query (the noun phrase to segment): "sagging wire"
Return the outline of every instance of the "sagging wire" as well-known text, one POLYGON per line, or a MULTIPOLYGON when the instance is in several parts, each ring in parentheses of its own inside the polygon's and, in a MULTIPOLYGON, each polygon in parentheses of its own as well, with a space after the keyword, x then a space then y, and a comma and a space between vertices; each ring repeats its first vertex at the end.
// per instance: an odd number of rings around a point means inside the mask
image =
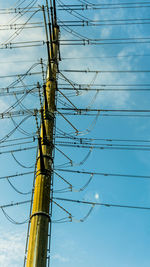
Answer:
POLYGON ((29 220, 29 218, 22 222, 18 222, 16 221, 12 218, 5 212, 4 208, 1 207, 1 209, 3 213, 7 220, 13 224, 20 225, 22 225, 28 222, 29 220))
POLYGON ((76 106, 71 102, 69 98, 58 89, 59 93, 73 106, 77 111, 78 113, 78 110, 76 106))
POLYGON ((57 113, 62 116, 65 121, 75 130, 75 134, 78 135, 79 132, 75 126, 65 117, 62 113, 58 111, 58 110, 57 108, 57 113))
POLYGON ((100 91, 98 90, 97 90, 93 98, 90 103, 87 107, 87 109, 90 109, 94 103, 100 91))
MULTIPOLYGON (((38 88, 36 87, 34 87, 30 89, 28 89, 28 85, 27 85, 23 82, 23 78, 22 80, 20 76, 18 76, 20 81, 22 85, 22 89, 23 87, 25 90, 25 94, 29 94, 29 93, 36 96, 36 95, 31 92, 33 91, 38 88)), ((35 65, 31 65, 33 66, 33 68, 37 66, 38 65, 33 64, 35 65)), ((25 106, 23 107, 26 109, 27 109, 25 106)), ((16 96, 15 92, 14 95, 16 96)))
POLYGON ((69 83, 76 92, 77 97, 79 95, 79 91, 74 85, 72 81, 66 77, 63 73, 59 71, 59 73, 63 78, 63 79, 69 83))
MULTIPOLYGON (((28 75, 31 70, 40 64, 41 63, 35 63, 25 72, 27 73, 25 73, 20 76, 21 75, 17 76, 20 78, 18 78, 13 82, 6 87, 7 92, 9 92, 9 88, 13 88, 12 87, 14 88, 19 82, 20 84, 20 80, 22 82, 24 78, 28 75)), ((14 105, 17 103, 14 103, 10 108, 14 105)))
POLYGON ((75 189, 75 187, 72 187, 72 191, 75 192, 81 192, 85 190, 91 182, 93 178, 94 174, 91 174, 90 178, 89 179, 84 186, 83 186, 79 189, 75 189))
POLYGON ((14 33, 4 42, 0 44, 2 46, 3 45, 7 45, 8 42, 10 42, 16 38, 16 36, 18 36, 24 28, 25 26, 36 13, 40 11, 40 9, 39 9, 35 11, 24 24, 21 28, 20 26, 20 29, 16 30, 15 33, 14 33))
POLYGON ((69 212, 59 204, 53 200, 52 200, 54 204, 64 211, 66 213, 69 215, 68 218, 70 221, 71 223, 72 221, 72 214, 69 212))
POLYGON ((17 7, 15 8, 15 12, 17 8, 20 9, 19 10, 18 14, 14 14, 16 15, 7 22, 10 23, 12 22, 13 24, 15 22, 22 17, 27 13, 28 13, 29 9, 30 11, 33 6, 34 8, 34 3, 38 2, 33 0, 25 7, 21 8, 19 8, 17 7), (31 7, 32 2, 33 4, 31 7))
POLYGON ((92 206, 89 210, 87 214, 81 219, 74 219, 76 218, 72 217, 72 222, 77 222, 78 223, 85 222, 91 214, 95 206, 93 203, 92 206))
POLYGON ((11 183, 8 177, 6 177, 7 180, 11 187, 19 194, 24 195, 28 195, 32 193, 32 190, 31 190, 27 192, 23 192, 17 189, 12 183, 12 181, 11 183))
POLYGON ((62 193, 62 191, 65 192, 63 191, 68 192, 72 191, 72 184, 70 183, 63 177, 55 171, 53 171, 56 175, 58 177, 62 179, 60 180, 63 180, 67 185, 68 183, 69 187, 65 188, 62 190, 56 190, 52 192, 56 193, 57 191, 57 193, 61 191, 62 193), (68 191, 65 191, 66 190, 68 191))
MULTIPOLYGON (((16 130, 22 134, 26 136, 31 137, 37 133, 34 132, 30 133, 23 129, 20 125, 21 124, 17 124, 15 120, 13 118, 11 114, 10 113, 10 117, 14 125, 17 129, 16 130)), ((29 118, 33 117, 31 116, 31 115, 27 117, 29 118)))
MULTIPOLYGON (((26 12, 27 14, 28 11, 29 10, 34 6, 30 7, 30 6, 33 1, 31 1, 27 6, 23 8, 19 8, 19 6, 23 3, 20 4, 16 7, 14 7, 15 14, 16 15, 7 22, 9 23, 14 21, 15 22, 21 17, 25 14, 25 13, 23 13, 26 9, 27 11, 26 12), (19 10, 18 14, 16 14, 16 10, 18 9, 19 10), (18 16, 19 18, 17 18, 18 16)), ((12 8, 9 9, 12 10, 12 8)))
POLYGON ((63 193, 67 193, 71 191, 68 189, 68 187, 65 188, 60 189, 56 190, 52 190, 54 191, 52 192, 58 194, 56 193, 60 194, 63 193))
POLYGON ((4 111, 3 114, 10 112, 19 105, 19 102, 20 104, 22 100, 23 101, 27 94, 27 92, 25 95, 21 96, 19 100, 17 98, 17 101, 4 111))
POLYGON ((70 134, 65 132, 61 129, 59 128, 57 128, 56 133, 58 132, 61 136, 64 136, 69 138, 73 138, 74 137, 70 134))
MULTIPOLYGON (((16 95, 14 92, 14 95, 15 97, 18 102, 18 104, 22 110, 26 110, 28 112, 32 115, 33 113, 26 107, 25 107, 24 103, 23 105, 21 100, 20 102, 16 95)), ((31 91, 26 91, 24 95, 25 95, 25 98, 30 92, 31 91)))
POLYGON ((70 167, 70 163, 67 162, 65 163, 54 166, 57 168, 61 168, 70 167))
POLYGON ((73 161, 70 159, 72 158, 70 158, 62 151, 57 147, 56 146, 55 144, 55 149, 58 151, 65 157, 69 160, 69 166, 73 166, 73 161))
MULTIPOLYGON (((85 156, 83 160, 78 163, 72 162, 72 163, 71 167, 76 166, 80 166, 84 164, 88 159, 91 154, 91 153, 93 149, 93 147, 90 147, 90 149, 86 156, 85 156)), ((70 167, 70 163, 66 162, 66 163, 54 166, 57 168, 59 168, 70 167)))
POLYGON ((53 220, 50 222, 54 223, 66 223, 71 221, 67 219, 69 218, 67 217, 65 217, 61 219, 53 220))
MULTIPOLYGON (((80 18, 84 19, 89 20, 88 18, 82 15, 76 11, 75 10, 71 10, 69 7, 68 9, 64 8, 64 11, 66 11, 73 16, 79 19, 82 19, 80 18), (76 14, 73 14, 74 13, 76 14)), ((59 4, 60 2, 62 6, 63 5, 65 8, 65 5, 62 1, 58 0, 56 0, 59 4)))
POLYGON ((75 187, 70 183, 63 177, 55 171, 54 172, 55 174, 62 179, 65 183, 69 185, 69 187, 62 189, 53 191, 55 192, 53 193, 58 193, 73 192, 83 192, 88 186, 91 182, 93 178, 94 174, 92 172, 89 179, 85 184, 86 185, 84 185, 79 189, 78 189, 75 187))
MULTIPOLYGON (((84 36, 73 30, 71 30, 73 29, 63 23, 63 21, 59 20, 59 22, 63 24, 63 26, 61 25, 62 28, 69 33, 74 36, 76 36, 80 39, 83 38, 85 42, 86 40, 88 43, 91 39, 85 36, 84 36)), ((89 18, 86 17, 78 13, 77 11, 73 10, 69 10, 71 8, 65 9, 63 9, 69 13, 73 16, 79 19, 86 19, 86 21, 90 21, 89 18), (75 14, 72 13, 74 12, 75 14)), ((59 2, 65 6, 62 1, 57 0, 58 4, 59 2)))
POLYGON ((52 221, 55 222, 62 222, 60 223, 67 222, 85 222, 92 212, 95 206, 95 204, 92 204, 92 206, 86 215, 81 219, 75 219, 75 217, 69 212, 59 204, 53 200, 53 203, 57 205, 57 206, 69 215, 69 216, 58 220, 52 221), (67 218, 69 219, 67 221, 63 221, 64 219, 68 219, 67 218))
MULTIPOLYGON (((94 128, 96 124, 100 114, 100 110, 99 112, 98 110, 97 115, 94 115, 95 117, 91 123, 88 128, 83 131, 79 131, 78 134, 78 136, 82 136, 90 133, 94 128)), ((57 128, 57 132, 58 131, 60 135, 73 139, 74 138, 72 133, 66 133, 61 130, 62 129, 57 128)))
MULTIPOLYGON (((65 96, 70 99, 72 97, 76 97, 77 96, 75 92, 67 92, 66 91, 65 96)), ((65 88, 61 88, 61 90, 65 90, 65 88)), ((79 95, 82 95, 82 92, 80 92, 79 95)), ((61 96, 62 95, 58 96, 61 97, 61 96)), ((68 91, 69 91, 69 90, 68 89, 68 91)))
POLYGON ((88 42, 90 39, 89 38, 82 35, 77 32, 68 26, 66 26, 60 19, 59 22, 61 22, 61 23, 65 25, 63 26, 61 26, 64 30, 65 31, 74 36, 75 36, 81 40, 84 40, 88 42))
POLYGON ((81 166, 82 165, 87 161, 91 154, 93 149, 93 147, 91 147, 89 151, 83 160, 78 163, 74 164, 74 166, 81 166))
POLYGON ((57 99, 57 102, 63 106, 65 106, 69 108, 73 106, 70 105, 66 102, 60 99, 57 99))
POLYGON ((15 158, 17 157, 15 157, 13 152, 11 152, 11 154, 13 158, 16 162, 17 164, 23 168, 29 169, 34 167, 34 163, 32 166, 26 166, 24 165, 15 158))
POLYGON ((10 137, 18 128, 19 127, 21 127, 19 126, 27 120, 27 119, 31 117, 32 116, 28 116, 24 118, 17 126, 6 135, 1 139, 0 138, 0 143, 2 143, 10 137))
POLYGON ((91 83, 87 85, 87 88, 85 88, 87 91, 91 89, 92 85, 93 87, 99 73, 97 72, 96 72, 91 82, 89 82, 91 83))
POLYGON ((98 111, 97 114, 92 122, 88 128, 83 131, 80 131, 78 135, 81 135, 79 136, 84 135, 90 133, 94 128, 96 124, 100 114, 100 111, 98 111))

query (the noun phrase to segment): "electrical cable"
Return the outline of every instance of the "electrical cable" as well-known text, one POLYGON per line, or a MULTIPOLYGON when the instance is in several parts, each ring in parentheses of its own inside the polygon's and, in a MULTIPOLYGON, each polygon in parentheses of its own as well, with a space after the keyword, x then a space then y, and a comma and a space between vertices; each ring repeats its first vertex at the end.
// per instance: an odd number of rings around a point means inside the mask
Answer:
POLYGON ((17 126, 2 138, 0 139, 0 143, 2 143, 8 139, 17 129, 17 128, 29 118, 31 117, 29 116, 28 116, 24 118, 23 119, 18 125, 19 126, 17 126))
POLYGON ((20 225, 22 225, 28 222, 30 220, 28 219, 27 219, 22 222, 18 222, 16 221, 7 214, 4 210, 4 208, 1 208, 2 211, 7 220, 13 224, 20 225))
POLYGON ((24 195, 28 195, 32 193, 32 190, 31 190, 27 192, 23 192, 17 189, 12 183, 9 179, 8 177, 7 180, 10 185, 15 191, 16 192, 19 194, 24 195))
POLYGON ((31 200, 28 200, 24 201, 16 202, 14 203, 12 202, 8 204, 2 205, 0 205, 0 209, 4 208, 2 209, 7 208, 17 206, 26 204, 31 202, 31 200))
POLYGON ((107 176, 118 177, 131 178, 135 179, 133 178, 144 179, 150 179, 150 176, 146 175, 131 174, 111 173, 103 172, 87 171, 71 170, 67 169, 63 169, 55 168, 56 171, 64 172, 69 173, 83 174, 92 175, 92 173, 95 177, 95 175, 100 176, 109 177, 107 176))
POLYGON ((145 210, 150 211, 150 207, 142 206, 125 205, 118 204, 108 203, 102 203, 96 202, 86 201, 71 199, 66 198, 54 197, 54 199, 62 201, 70 202, 74 203, 83 204, 92 205, 99 206, 108 207, 121 208, 132 209, 145 210))
POLYGON ((12 175, 2 176, 1 175, 0 180, 4 179, 8 179, 16 177, 19 177, 32 174, 35 173, 31 171, 31 172, 17 173, 12 175))
MULTIPOLYGON (((150 70, 83 70, 79 69, 81 70, 74 69, 66 70, 68 69, 65 69, 61 70, 61 72, 74 73, 150 73, 150 70)), ((1 75, 0 78, 2 77, 1 75)))

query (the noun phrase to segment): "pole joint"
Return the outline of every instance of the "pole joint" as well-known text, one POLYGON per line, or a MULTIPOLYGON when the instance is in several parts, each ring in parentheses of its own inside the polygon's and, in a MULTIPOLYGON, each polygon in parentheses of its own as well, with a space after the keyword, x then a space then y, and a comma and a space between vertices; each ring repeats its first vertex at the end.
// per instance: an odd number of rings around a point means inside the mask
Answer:
POLYGON ((49 220, 50 222, 51 220, 50 215, 49 214, 45 212, 40 211, 38 212, 33 213, 30 217, 30 221, 31 223, 31 219, 36 216, 46 216, 49 220))

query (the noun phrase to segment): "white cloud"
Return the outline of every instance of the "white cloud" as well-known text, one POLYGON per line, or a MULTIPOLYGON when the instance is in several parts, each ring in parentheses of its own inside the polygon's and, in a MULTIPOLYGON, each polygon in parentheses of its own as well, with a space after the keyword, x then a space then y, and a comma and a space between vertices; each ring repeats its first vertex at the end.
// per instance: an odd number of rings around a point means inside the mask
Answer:
POLYGON ((0 113, 4 111, 8 106, 6 103, 7 102, 5 102, 0 99, 0 113))
POLYGON ((24 252, 25 244, 25 233, 21 233, 20 230, 18 233, 10 232, 6 232, 1 234, 0 241, 0 266, 5 267, 11 267, 9 266, 15 267, 19 267, 23 265, 24 252))
POLYGON ((61 256, 60 254, 56 254, 53 256, 52 257, 53 260, 57 260, 63 263, 68 262, 69 262, 69 258, 63 257, 65 256, 61 256))

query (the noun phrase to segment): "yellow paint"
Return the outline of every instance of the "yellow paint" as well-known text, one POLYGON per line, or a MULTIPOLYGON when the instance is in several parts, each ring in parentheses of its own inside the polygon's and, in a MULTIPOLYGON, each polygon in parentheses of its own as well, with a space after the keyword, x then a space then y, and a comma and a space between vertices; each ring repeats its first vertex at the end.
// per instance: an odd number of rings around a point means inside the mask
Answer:
MULTIPOLYGON (((44 160, 45 168, 49 171, 49 175, 40 174, 40 168, 41 170, 40 162, 40 158, 38 158, 37 165, 35 185, 33 203, 31 219, 30 228, 30 232, 27 258, 26 267, 46 267, 47 247, 48 240, 48 236, 49 218, 45 215, 49 213, 50 200, 51 180, 51 173, 52 163, 50 159, 44 156, 44 160)), ((55 110, 55 100, 56 84, 57 64, 54 62, 51 67, 52 71, 52 76, 53 80, 52 81, 47 77, 46 90, 48 105, 48 112, 54 114, 55 110)), ((48 141, 53 142, 53 134, 54 120, 49 120, 45 119, 45 125, 47 136, 48 141)), ((51 146, 45 145, 42 144, 42 154, 47 156, 51 158, 53 150, 51 146)), ((57 59, 58 57, 58 42, 53 44, 54 58, 57 59)), ((56 26, 55 31, 56 40, 58 40, 59 30, 56 26)), ((41 140, 43 140, 43 135, 42 124, 41 127, 41 140)), ((45 116, 45 105, 44 107, 44 118, 45 116)), ((37 154, 40 156, 40 153, 37 154)))

